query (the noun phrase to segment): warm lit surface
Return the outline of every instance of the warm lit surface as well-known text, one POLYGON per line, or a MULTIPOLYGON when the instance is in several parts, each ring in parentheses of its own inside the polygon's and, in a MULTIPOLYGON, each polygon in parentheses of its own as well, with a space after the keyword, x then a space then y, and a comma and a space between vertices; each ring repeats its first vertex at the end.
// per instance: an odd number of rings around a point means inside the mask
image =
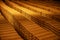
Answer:
MULTIPOLYGON (((6 1, 6 5, 5 3, 1 1, 0 3, 2 15, 0 12, 1 17, 0 18, 1 23, 0 21, 0 31, 1 37, 0 35, 1 39, 2 40, 11 40, 9 39, 14 40, 24 40, 22 39, 29 40, 39 40, 37 39, 42 40, 58 40, 59 38, 59 37, 60 23, 60 22, 59 22, 56 20, 51 18, 50 15, 52 16, 53 15, 58 14, 56 15, 60 15, 59 12, 60 14, 60 11, 59 10, 55 8, 55 11, 54 8, 50 7, 47 7, 42 5, 41 3, 41 5, 37 4, 39 3, 35 4, 32 2, 24 2, 16 1, 18 2, 14 1, 6 1), (48 9, 50 8, 51 10, 52 11, 47 10, 48 9), (41 7, 40 8, 36 7, 37 6, 41 7), (3 19, 5 18, 8 20, 3 19), (33 6, 34 4, 35 6, 33 6), (45 9, 46 7, 46 10, 45 9)), ((55 17, 59 19, 60 19, 59 17, 55 17)))
POLYGON ((0 37, 1 39, 0 40, 14 40, 12 39, 17 40, 23 40, 16 32, 12 26, 13 25, 9 25, 11 24, 5 19, 4 18, 0 13, 0 19, 1 17, 0 22, 0 37))

